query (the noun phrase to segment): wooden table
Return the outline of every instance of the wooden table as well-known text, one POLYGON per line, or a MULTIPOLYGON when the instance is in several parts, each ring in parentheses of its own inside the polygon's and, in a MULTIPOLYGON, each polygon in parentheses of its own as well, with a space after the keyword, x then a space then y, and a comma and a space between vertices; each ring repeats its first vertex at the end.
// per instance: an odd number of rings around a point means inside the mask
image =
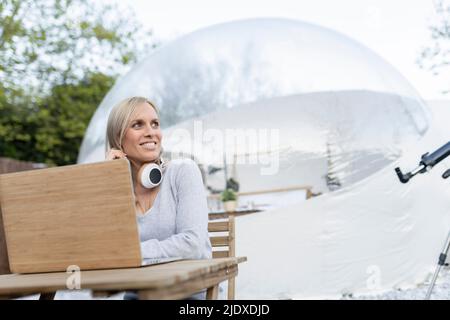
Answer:
POLYGON ((239 216, 264 211, 260 209, 244 209, 246 210, 242 210, 228 211, 230 212, 224 211, 219 211, 209 212, 209 220, 213 220, 220 219, 228 218, 230 216, 239 216))
MULTIPOLYGON (((219 283, 238 275, 238 264, 247 261, 246 257, 234 257, 205 260, 185 260, 137 268, 98 270, 81 271, 81 289, 91 289, 95 295, 108 294, 128 290, 137 291, 139 299, 182 299, 207 288, 207 299, 217 299, 219 283)), ((52 298, 52 294, 58 290, 67 290, 66 282, 70 274, 64 272, 25 274, 9 274, 0 276, 0 298, 12 298, 39 293, 44 297, 52 298)))

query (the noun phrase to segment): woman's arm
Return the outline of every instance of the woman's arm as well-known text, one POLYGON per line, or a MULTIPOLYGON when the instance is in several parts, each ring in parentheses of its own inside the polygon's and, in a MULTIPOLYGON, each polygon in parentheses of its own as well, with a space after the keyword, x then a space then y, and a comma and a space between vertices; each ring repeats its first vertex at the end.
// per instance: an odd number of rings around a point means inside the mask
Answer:
POLYGON ((208 211, 205 193, 200 170, 194 161, 190 160, 188 161, 183 161, 175 178, 177 203, 176 206, 176 230, 174 235, 164 240, 151 239, 141 243, 141 250, 143 258, 181 257, 187 259, 198 259, 211 256, 211 248, 207 229, 208 221, 208 211), (203 252, 208 249, 210 252, 203 252))

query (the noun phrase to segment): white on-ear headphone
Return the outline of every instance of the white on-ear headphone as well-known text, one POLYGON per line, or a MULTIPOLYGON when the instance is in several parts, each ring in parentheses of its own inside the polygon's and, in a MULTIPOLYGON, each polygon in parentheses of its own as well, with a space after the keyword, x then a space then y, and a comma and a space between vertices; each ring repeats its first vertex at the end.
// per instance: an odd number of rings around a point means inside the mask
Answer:
POLYGON ((156 187, 161 183, 163 177, 163 173, 165 168, 164 162, 161 166, 155 163, 150 163, 143 165, 140 169, 138 173, 139 180, 141 184, 144 188, 150 189, 156 187))

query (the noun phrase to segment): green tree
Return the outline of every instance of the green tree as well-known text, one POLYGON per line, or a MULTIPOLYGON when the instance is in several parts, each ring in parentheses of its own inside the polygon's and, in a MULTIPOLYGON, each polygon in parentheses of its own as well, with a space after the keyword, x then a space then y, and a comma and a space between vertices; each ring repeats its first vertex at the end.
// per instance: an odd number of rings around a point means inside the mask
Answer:
POLYGON ((0 5, 0 155, 28 161, 43 162, 52 165, 61 165, 75 163, 80 144, 85 130, 94 111, 114 82, 115 78, 126 70, 129 65, 158 44, 152 42, 151 32, 144 29, 135 19, 131 11, 116 4, 104 5, 104 3, 92 0, 1 0, 0 5))
POLYGON ((115 4, 106 5, 101 2, 89 0, 3 0, 0 4, 0 78, 4 88, 13 89, 18 87, 36 95, 49 92, 54 85, 76 82, 84 78, 86 72, 99 72, 110 75, 122 74, 127 65, 156 44, 151 42, 151 32, 146 30, 134 19, 132 11, 115 4))
POLYGON ((34 109, 20 107, 7 103, 0 95, 0 150, 2 150, 2 156, 23 160, 46 163, 50 165, 64 165, 76 163, 78 151, 86 128, 96 108, 115 81, 113 77, 98 73, 91 73, 77 84, 64 84, 53 87, 49 95, 34 102, 34 109))
POLYGON ((26 133, 29 129, 25 121, 25 118, 27 114, 26 109, 22 107, 17 108, 16 106, 20 104, 26 105, 27 101, 27 97, 22 92, 18 91, 11 93, 0 84, 0 156, 5 156, 17 159, 27 159, 28 150, 30 149, 30 136, 26 133), (14 95, 15 99, 11 99, 11 95, 14 95))
POLYGON ((76 163, 79 148, 89 121, 98 105, 106 94, 114 82, 114 78, 100 73, 93 73, 87 75, 85 79, 76 84, 68 84, 58 85, 52 88, 51 94, 40 102, 38 112, 30 114, 27 118, 27 122, 32 126, 28 128, 33 130, 34 134, 32 138, 35 153, 33 157, 36 161, 43 162, 50 164, 62 165, 76 163))

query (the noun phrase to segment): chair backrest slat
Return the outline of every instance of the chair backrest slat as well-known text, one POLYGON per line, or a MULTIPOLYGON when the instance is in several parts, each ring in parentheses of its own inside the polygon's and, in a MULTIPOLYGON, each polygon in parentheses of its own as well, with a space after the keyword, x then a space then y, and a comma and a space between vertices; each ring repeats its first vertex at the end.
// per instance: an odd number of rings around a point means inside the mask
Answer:
MULTIPOLYGON (((222 219, 219 221, 214 220, 210 220, 208 226, 208 230, 210 234, 210 238, 211 244, 213 248, 213 253, 222 250, 228 250, 226 257, 235 257, 235 220, 234 216, 230 215, 227 219, 222 219), (218 246, 220 250, 214 250, 218 248, 218 246)), ((224 253, 217 254, 224 256, 224 253)))
MULTIPOLYGON (((228 215, 225 219, 220 221, 210 220, 208 226, 208 230, 210 234, 210 239, 213 250, 212 257, 216 258, 235 257, 235 217, 232 215, 228 215)), ((235 279, 231 277, 228 281, 228 291, 227 296, 229 300, 234 300, 235 296, 235 279)))
POLYGON ((228 250, 221 251, 217 250, 218 251, 213 251, 212 255, 214 259, 215 258, 223 258, 230 257, 229 252, 228 250))
POLYGON ((227 221, 220 221, 216 222, 209 222, 208 229, 209 232, 220 232, 229 231, 229 222, 227 221))
POLYGON ((213 236, 215 237, 210 237, 212 247, 228 247, 229 245, 229 237, 227 236, 213 236))

